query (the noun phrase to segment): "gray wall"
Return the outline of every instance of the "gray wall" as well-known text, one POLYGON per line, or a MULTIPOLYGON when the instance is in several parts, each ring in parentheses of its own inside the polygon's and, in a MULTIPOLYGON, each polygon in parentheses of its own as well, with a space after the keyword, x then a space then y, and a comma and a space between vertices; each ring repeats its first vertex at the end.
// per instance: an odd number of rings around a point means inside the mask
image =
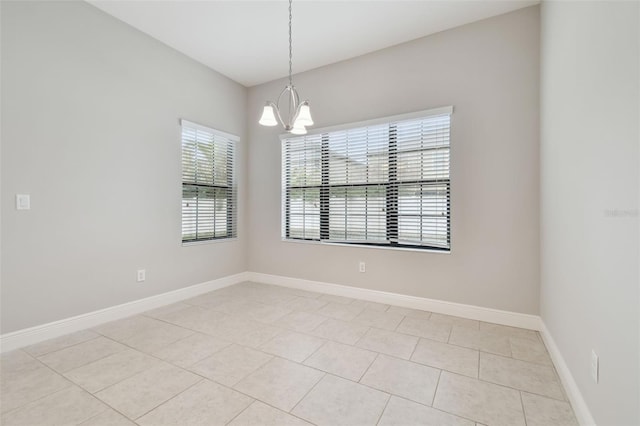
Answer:
POLYGON ((316 127, 359 121, 448 105, 454 105, 451 136, 452 228, 452 254, 281 242, 281 152, 278 137, 279 129, 261 127, 257 123, 264 100, 275 98, 286 83, 282 80, 254 87, 249 90, 249 231, 251 238, 249 265, 251 271, 336 283, 533 314, 538 314, 539 286, 539 148, 539 8, 535 6, 460 27, 380 51, 297 75, 294 80, 303 98, 310 99, 316 127), (367 262, 367 273, 358 273, 359 260, 367 262))
POLYGON ((623 426, 640 424, 639 405, 640 355, 638 343, 639 331, 639 235, 638 218, 639 164, 639 43, 639 2, 545 2, 542 7, 541 140, 541 315, 570 369, 598 425, 623 426), (590 376, 590 355, 593 348, 600 357, 600 383, 595 385, 590 376))
POLYGON ((246 270, 246 229, 243 225, 246 163, 246 89, 83 2, 2 2, 2 329, 3 333, 56 320, 218 278, 246 270), (237 241, 181 247, 180 210, 181 188, 179 117, 239 135, 243 141, 239 144, 240 237, 237 241), (31 193, 31 211, 15 211, 15 193, 31 193), (136 284, 137 268, 147 268, 147 282, 136 284))

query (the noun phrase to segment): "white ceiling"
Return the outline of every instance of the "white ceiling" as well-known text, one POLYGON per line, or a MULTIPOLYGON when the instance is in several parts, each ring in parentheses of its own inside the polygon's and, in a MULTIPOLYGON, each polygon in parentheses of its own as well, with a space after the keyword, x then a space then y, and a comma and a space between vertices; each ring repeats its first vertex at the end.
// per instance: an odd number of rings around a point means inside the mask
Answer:
MULTIPOLYGON (((88 0, 91 4, 247 87, 287 76, 288 70, 288 2, 284 0, 249 1, 245 0, 163 0, 88 0)), ((447 29, 535 4, 539 0, 412 0, 293 0, 293 72, 297 73, 361 55, 447 29)))

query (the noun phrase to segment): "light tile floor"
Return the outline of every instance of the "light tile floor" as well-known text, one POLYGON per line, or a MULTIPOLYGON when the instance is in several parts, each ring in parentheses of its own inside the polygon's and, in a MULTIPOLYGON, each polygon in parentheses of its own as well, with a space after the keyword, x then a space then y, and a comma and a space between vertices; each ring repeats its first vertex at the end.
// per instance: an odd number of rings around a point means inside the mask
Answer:
POLYGON ((555 426, 574 426, 578 425, 542 340, 537 332, 382 304, 255 283, 243 283, 138 315, 4 354, 1 358, 1 425, 174 425, 329 425, 362 426, 366 425, 555 426))

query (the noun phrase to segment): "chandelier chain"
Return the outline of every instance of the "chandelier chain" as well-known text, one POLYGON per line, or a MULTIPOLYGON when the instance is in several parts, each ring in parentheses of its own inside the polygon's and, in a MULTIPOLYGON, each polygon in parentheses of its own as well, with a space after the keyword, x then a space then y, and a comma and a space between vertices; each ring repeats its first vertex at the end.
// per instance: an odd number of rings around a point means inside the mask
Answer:
POLYGON ((292 31, 292 0, 289 0, 289 85, 292 86, 292 31))

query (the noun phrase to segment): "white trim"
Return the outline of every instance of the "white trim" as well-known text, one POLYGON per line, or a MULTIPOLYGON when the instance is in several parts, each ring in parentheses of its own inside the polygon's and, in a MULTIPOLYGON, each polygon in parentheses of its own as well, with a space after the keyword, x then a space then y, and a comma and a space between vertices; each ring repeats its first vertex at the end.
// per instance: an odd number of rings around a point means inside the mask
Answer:
POLYGON ((181 127, 184 126, 194 128, 194 129, 214 134, 214 135, 226 138, 234 142, 240 142, 240 137, 236 135, 229 133, 207 126, 192 122, 184 119, 180 119, 179 122, 181 127))
POLYGON ((445 314, 527 329, 538 330, 540 325, 540 320, 538 316, 457 303, 381 291, 349 286, 260 273, 248 272, 248 281, 270 284, 328 294, 354 298, 381 303, 445 314))
POLYGON ((580 426, 595 426, 596 424, 586 403, 574 379, 572 374, 565 361, 551 334, 547 328, 542 318, 540 321, 540 334, 548 350, 568 397, 580 426))
POLYGON ((95 311, 49 323, 0 335, 0 353, 16 349, 74 332, 97 326, 101 324, 123 318, 193 297, 248 280, 249 273, 243 272, 172 291, 95 311))
POLYGON ((414 112, 372 119, 358 122, 346 123, 320 128, 310 130, 304 135, 292 135, 291 133, 279 134, 280 141, 281 140, 303 136, 308 136, 342 130, 353 129, 382 124, 387 124, 402 121, 440 115, 452 115, 453 111, 453 106, 444 106, 421 111, 414 112))
POLYGON ((366 249, 401 251, 407 251, 423 253, 431 253, 449 255, 451 254, 451 250, 438 250, 430 248, 420 248, 399 246, 371 245, 373 244, 344 243, 329 241, 308 240, 294 239, 288 239, 284 237, 281 237, 281 241, 285 243, 320 245, 325 245, 366 249))

